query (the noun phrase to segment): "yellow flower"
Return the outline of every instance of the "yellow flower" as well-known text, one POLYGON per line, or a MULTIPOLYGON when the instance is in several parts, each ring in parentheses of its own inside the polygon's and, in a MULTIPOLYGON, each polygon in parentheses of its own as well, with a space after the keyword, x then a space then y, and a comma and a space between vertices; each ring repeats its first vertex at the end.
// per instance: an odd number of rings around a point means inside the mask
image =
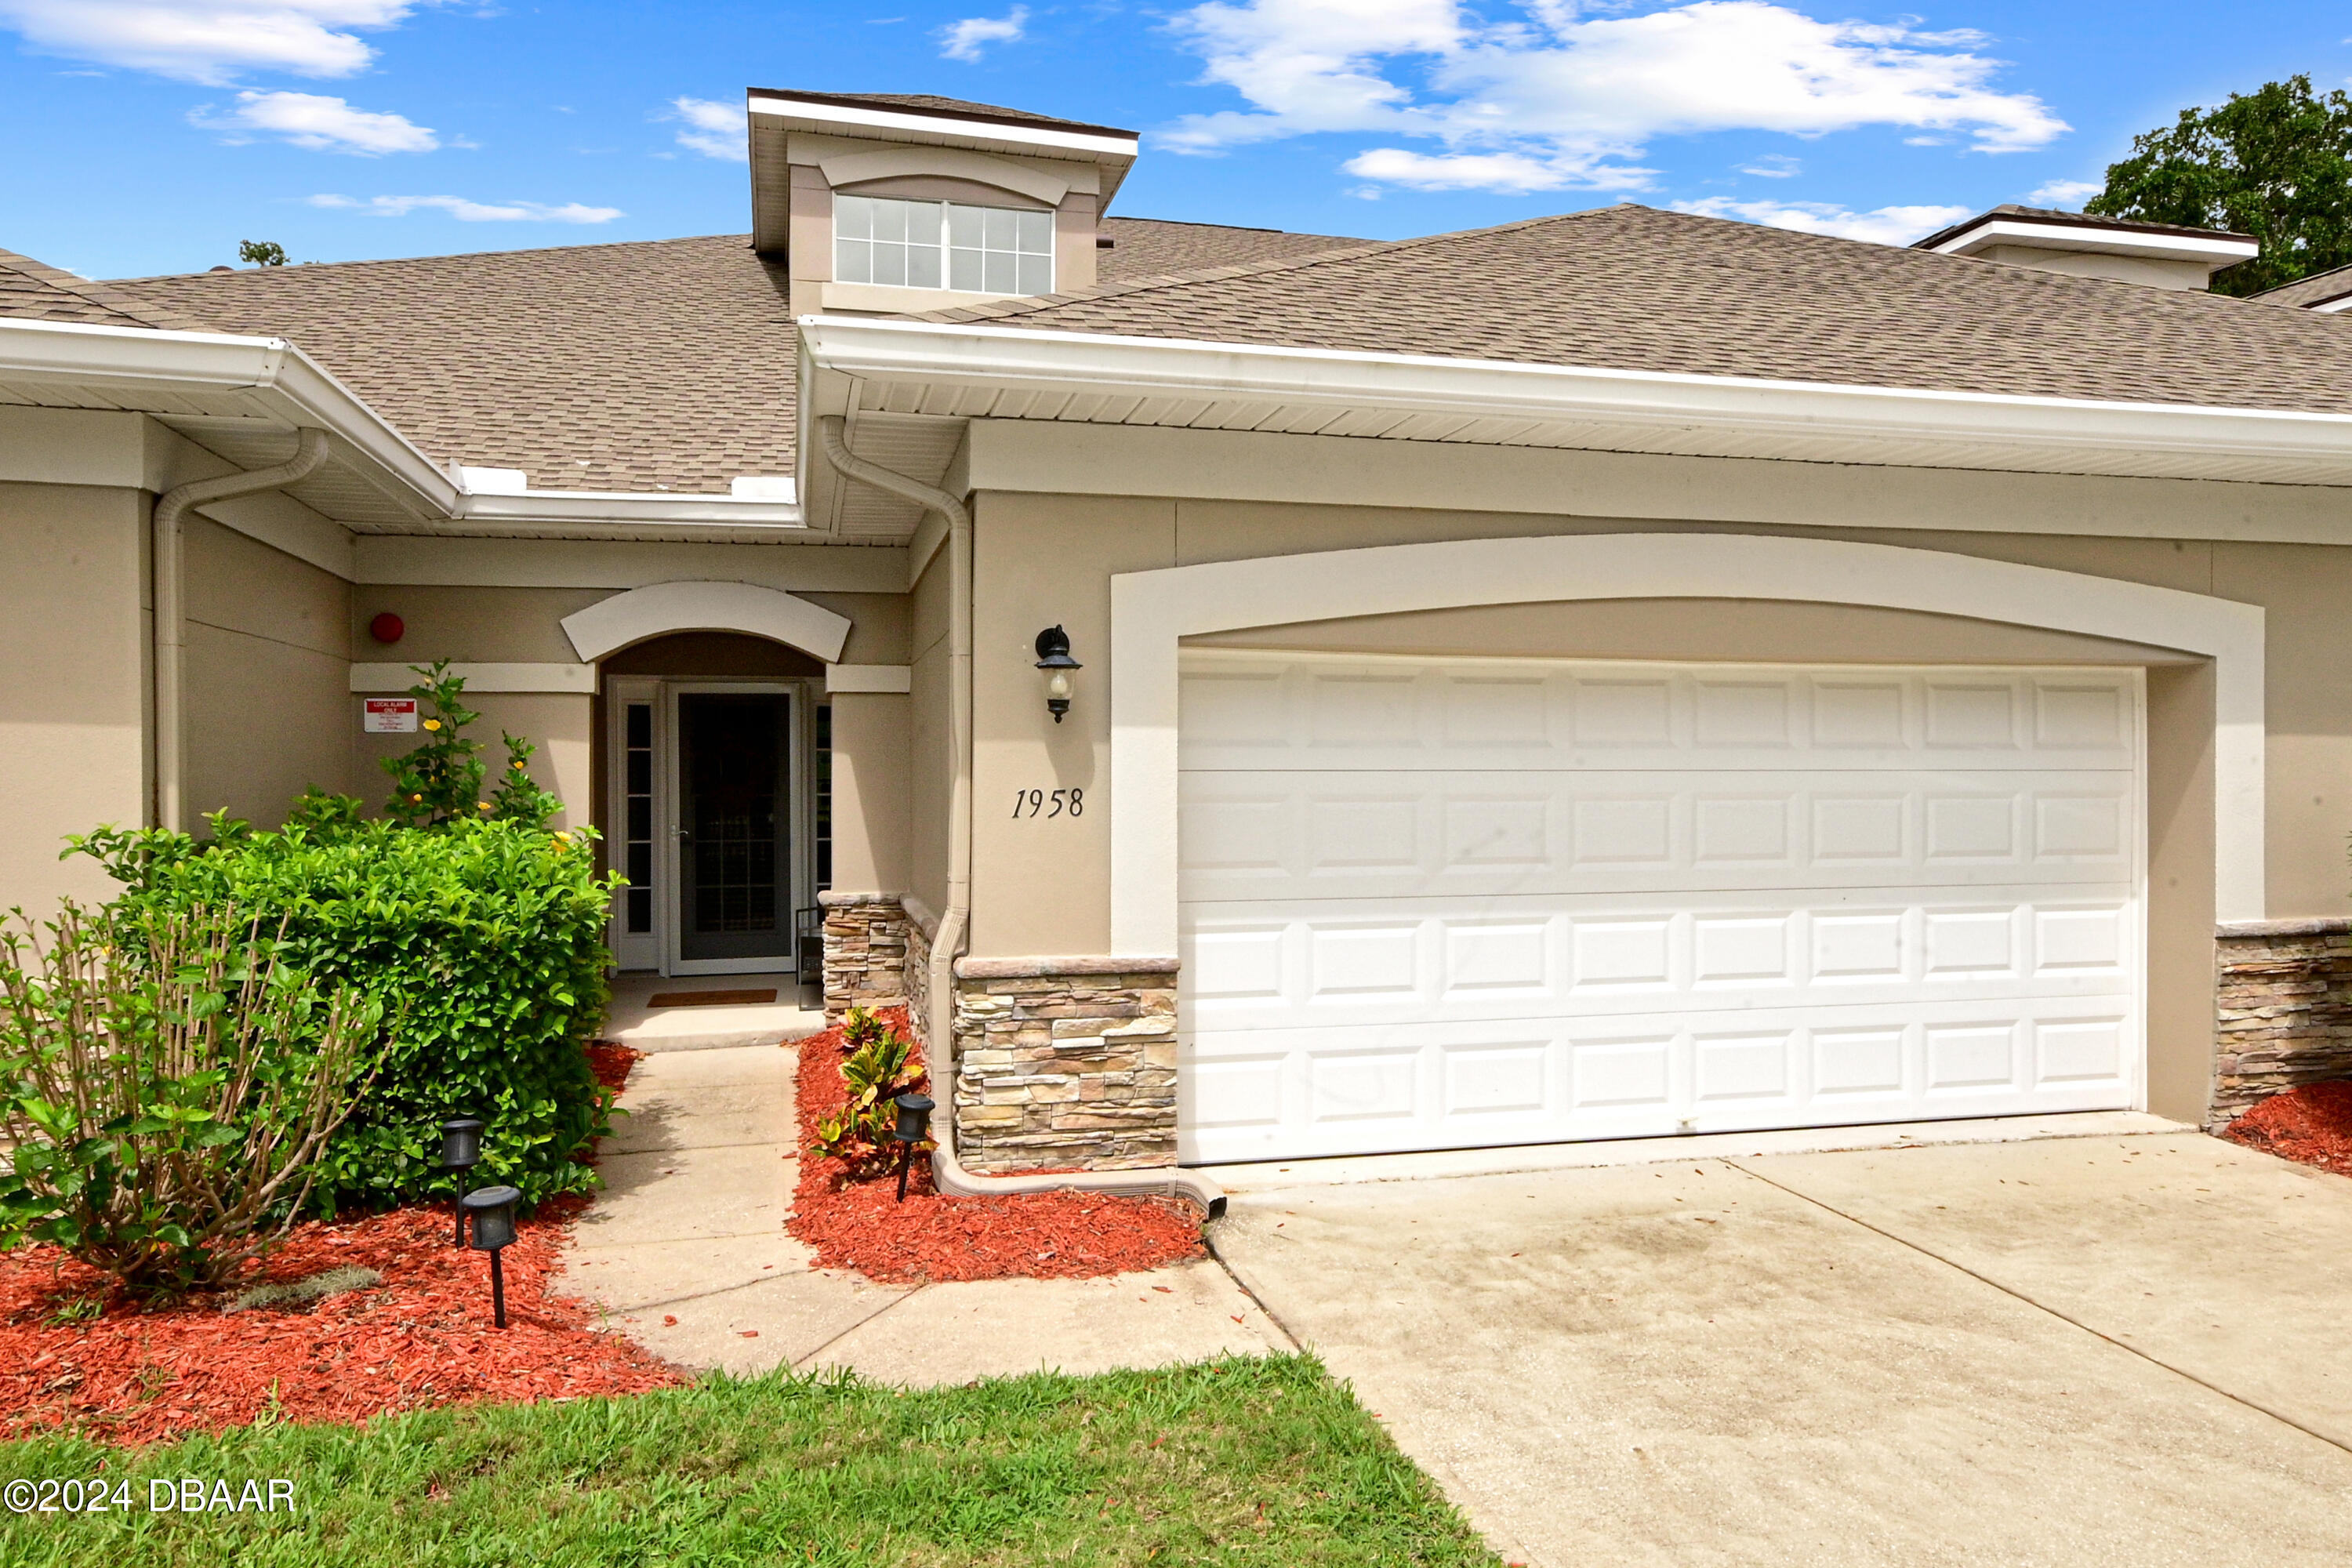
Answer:
POLYGON ((441 726, 441 721, 436 719, 423 720, 423 727, 428 731, 437 731, 441 726))
POLYGON ((510 764, 515 771, 521 772, 526 770, 526 765, 523 762, 516 761, 510 764))
POLYGON ((483 811, 487 812, 492 809, 491 802, 486 801, 478 801, 478 808, 483 811))
POLYGON ((412 804, 421 803, 422 799, 421 794, 415 794, 411 795, 412 804))
POLYGON ((568 847, 571 840, 571 835, 565 831, 558 831, 551 836, 559 846, 568 847))

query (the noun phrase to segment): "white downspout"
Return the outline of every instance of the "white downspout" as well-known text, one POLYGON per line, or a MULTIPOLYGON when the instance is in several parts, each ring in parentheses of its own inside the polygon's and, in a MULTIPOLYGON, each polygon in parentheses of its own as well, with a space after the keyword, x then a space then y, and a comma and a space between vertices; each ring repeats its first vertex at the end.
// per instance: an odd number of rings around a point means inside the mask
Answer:
POLYGON ((1066 1190, 1186 1197, 1213 1218, 1224 1210, 1224 1194, 1198 1173, 1171 1167, 1151 1170, 1001 1176, 974 1173, 961 1167, 955 1153, 954 963, 969 937, 972 832, 973 711, 973 550, 970 512, 961 500, 947 492, 859 458, 845 445, 845 418, 835 415, 816 421, 826 460, 840 473, 940 513, 947 526, 950 581, 950 731, 955 768, 949 817, 948 898, 929 954, 928 1030, 932 1084, 944 1098, 930 1125, 935 1144, 932 1164, 937 1190, 956 1196, 1066 1190))
POLYGON ((184 483, 158 497, 152 521, 152 679, 157 825, 168 830, 183 831, 184 750, 183 738, 184 620, 184 523, 190 508, 279 488, 305 479, 323 463, 329 452, 327 433, 317 428, 302 428, 294 458, 272 468, 184 483))

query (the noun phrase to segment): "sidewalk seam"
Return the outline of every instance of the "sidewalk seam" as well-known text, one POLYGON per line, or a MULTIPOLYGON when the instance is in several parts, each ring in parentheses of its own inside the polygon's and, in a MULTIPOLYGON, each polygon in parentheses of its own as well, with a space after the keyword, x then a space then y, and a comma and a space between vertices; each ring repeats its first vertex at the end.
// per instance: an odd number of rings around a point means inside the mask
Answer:
POLYGON ((2266 1405, 2213 1383, 2133 1344, 1922 1245, 1848 1213, 1832 1205, 1738 1163, 1737 1158, 1722 1158, 1718 1163, 1962 1274, 2179 1377, 2345 1452, 2352 1453, 2352 1444, 2316 1429, 2266 1405))
POLYGON ((793 1370, 799 1371, 818 1355, 851 1334, 897 1307, 930 1288, 929 1282, 917 1286, 848 1325, 804 1354, 792 1361, 790 1364, 793 1370))

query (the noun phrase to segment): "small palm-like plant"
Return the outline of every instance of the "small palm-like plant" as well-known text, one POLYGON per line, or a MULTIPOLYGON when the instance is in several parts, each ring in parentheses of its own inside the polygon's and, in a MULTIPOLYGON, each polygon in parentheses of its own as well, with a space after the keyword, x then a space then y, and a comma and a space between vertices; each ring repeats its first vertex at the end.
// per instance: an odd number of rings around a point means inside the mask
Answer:
POLYGON ((93 920, 69 903, 44 930, 21 917, 0 931, 0 1139, 9 1146, 0 1171, 0 1250, 33 1242, 53 1242, 136 1294, 158 1294, 219 1285, 286 1235, 310 1199, 321 1150, 352 1110, 378 1060, 383 1009, 349 988, 322 997, 298 966, 280 963, 277 934, 231 911, 194 907, 138 921, 93 920))

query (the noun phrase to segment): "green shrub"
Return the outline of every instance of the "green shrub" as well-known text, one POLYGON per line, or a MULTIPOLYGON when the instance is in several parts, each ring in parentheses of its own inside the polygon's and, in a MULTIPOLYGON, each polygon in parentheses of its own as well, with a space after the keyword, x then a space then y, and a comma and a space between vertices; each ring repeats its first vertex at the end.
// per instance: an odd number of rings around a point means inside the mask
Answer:
POLYGON ((901 1152, 894 1138, 896 1096, 911 1089, 921 1074, 907 1072, 913 1052, 912 1043, 863 1008, 852 1007, 843 1026, 845 1054, 840 1067, 846 1101, 835 1111, 819 1119, 812 1148, 818 1155, 840 1160, 861 1174, 894 1163, 901 1152))
POLYGON ((109 912, 125 931, 143 931, 185 909, 227 907, 284 923, 285 953, 326 988, 348 985, 383 1006, 393 1034, 382 1070, 321 1156, 317 1194, 327 1204, 377 1205, 451 1194, 455 1184, 438 1165, 437 1123, 462 1113, 487 1122, 483 1157, 470 1182, 515 1184, 530 1202, 594 1186, 593 1170, 576 1157, 605 1130, 613 1095, 598 1084, 582 1046, 599 1026, 607 997, 605 931, 610 887, 595 872, 592 833, 548 832, 523 820, 453 820, 428 832, 362 818, 357 800, 311 793, 278 832, 216 816, 210 842, 161 830, 101 830, 74 843, 126 885, 109 912))
POLYGON ((0 932, 0 1140, 8 1149, 0 1174, 0 1250, 28 1242, 53 1242, 137 1293, 162 1293, 220 1284, 283 1236, 321 1173, 317 1159, 363 1091, 382 1035, 382 1008, 349 986, 325 995, 273 940, 273 928, 212 907, 156 910, 133 947, 120 945, 118 926, 68 904, 44 931, 21 918, 0 932))

